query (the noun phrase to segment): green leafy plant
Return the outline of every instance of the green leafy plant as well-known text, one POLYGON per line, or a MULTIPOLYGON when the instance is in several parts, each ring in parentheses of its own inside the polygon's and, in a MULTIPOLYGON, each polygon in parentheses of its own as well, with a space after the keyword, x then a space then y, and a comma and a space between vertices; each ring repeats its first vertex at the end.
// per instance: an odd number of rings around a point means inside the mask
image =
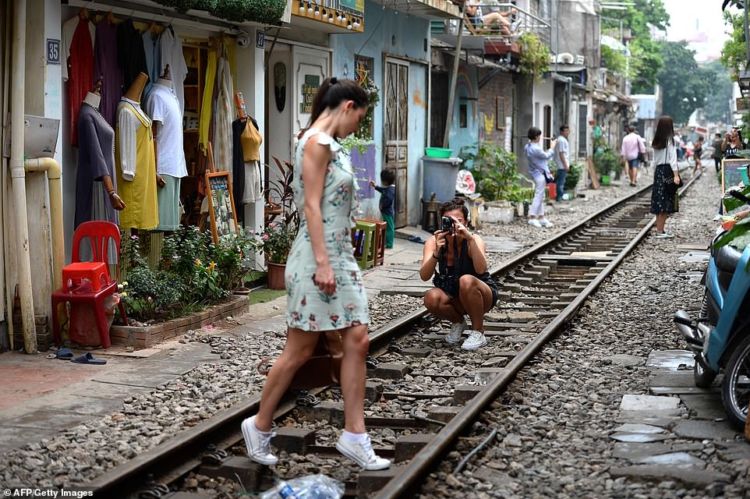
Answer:
POLYGON ((238 22, 252 21, 264 24, 279 24, 287 3, 286 0, 154 0, 159 4, 173 8, 179 12, 185 12, 191 9, 208 11, 213 16, 231 21, 238 22))
POLYGON ((477 186, 477 191, 481 193, 486 200, 491 201, 499 199, 507 199, 513 189, 522 187, 520 175, 517 168, 517 159, 515 154, 489 142, 484 142, 477 146, 462 148, 459 155, 464 161, 464 165, 471 171, 477 186))
POLYGON ((347 153, 351 154, 351 151, 357 150, 361 156, 366 153, 367 149, 374 144, 372 139, 359 138, 361 137, 353 134, 345 138, 340 141, 342 147, 347 153))
POLYGON ((372 141, 374 129, 374 110, 380 100, 379 91, 378 87, 374 84, 373 80, 369 76, 360 81, 360 86, 367 92, 368 98, 368 109, 365 115, 360 122, 357 130, 354 135, 368 141, 372 141))
POLYGON ((259 237, 259 243, 265 254, 268 261, 272 263, 281 264, 285 264, 299 227, 286 225, 283 221, 277 220, 266 225, 259 237))
POLYGON ((564 187, 566 191, 573 191, 577 186, 581 175, 583 171, 583 165, 576 163, 571 164, 566 178, 564 187))
POLYGON ((613 72, 618 74, 625 75, 627 66, 627 60, 625 54, 606 45, 601 45, 601 53, 602 65, 613 72))
POLYGON ((519 61, 519 70, 525 74, 533 75, 534 79, 539 79, 543 74, 549 70, 550 55, 550 51, 546 44, 543 43, 535 33, 526 31, 518 37, 518 42, 520 47, 521 53, 519 61))
POLYGON ((619 156, 616 155, 612 149, 607 146, 596 151, 593 160, 597 171, 601 176, 608 175, 617 170, 620 162, 619 156))

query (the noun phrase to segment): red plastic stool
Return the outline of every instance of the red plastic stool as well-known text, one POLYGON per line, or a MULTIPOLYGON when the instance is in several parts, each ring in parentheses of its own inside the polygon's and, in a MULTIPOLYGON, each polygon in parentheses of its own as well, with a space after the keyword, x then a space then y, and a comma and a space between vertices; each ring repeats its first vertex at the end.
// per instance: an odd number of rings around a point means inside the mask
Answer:
POLYGON ((74 262, 63 267, 62 272, 62 280, 66 289, 71 290, 82 285, 84 280, 88 280, 91 284, 92 291, 99 291, 110 283, 109 273, 107 266, 104 262, 74 262))

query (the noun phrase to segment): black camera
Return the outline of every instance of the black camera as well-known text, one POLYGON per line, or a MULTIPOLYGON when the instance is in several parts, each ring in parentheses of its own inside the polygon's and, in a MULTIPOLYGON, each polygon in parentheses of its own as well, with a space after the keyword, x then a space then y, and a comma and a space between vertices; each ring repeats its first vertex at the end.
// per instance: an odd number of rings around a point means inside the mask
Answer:
POLYGON ((443 216, 442 218, 441 225, 441 230, 445 232, 449 232, 452 233, 454 229, 454 221, 452 218, 443 216))

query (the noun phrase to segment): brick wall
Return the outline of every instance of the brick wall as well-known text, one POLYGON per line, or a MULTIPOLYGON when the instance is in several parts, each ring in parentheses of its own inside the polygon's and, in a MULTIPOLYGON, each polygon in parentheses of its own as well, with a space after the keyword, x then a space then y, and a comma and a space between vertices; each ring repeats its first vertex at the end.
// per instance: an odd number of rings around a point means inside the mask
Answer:
MULTIPOLYGON (((513 108, 513 84, 511 75, 507 73, 499 73, 492 78, 479 92, 478 112, 479 122, 479 136, 481 141, 489 141, 501 146, 505 143, 505 117, 511 117, 513 108), (498 124, 498 103, 501 113, 498 124)), ((490 71, 486 70, 480 70, 479 81, 490 71)))

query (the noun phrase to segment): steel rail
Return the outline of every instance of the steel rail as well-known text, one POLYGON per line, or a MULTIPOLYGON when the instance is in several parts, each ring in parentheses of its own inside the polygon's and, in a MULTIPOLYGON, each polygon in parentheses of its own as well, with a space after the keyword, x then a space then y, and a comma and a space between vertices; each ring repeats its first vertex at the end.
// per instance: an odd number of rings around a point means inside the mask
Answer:
MULTIPOLYGON (((600 274, 536 336, 534 340, 518 353, 508 365, 504 367, 503 372, 496 377, 480 392, 470 400, 456 416, 452 418, 420 452, 416 454, 402 470, 383 487, 375 497, 377 499, 391 499, 403 497, 413 497, 414 489, 419 485, 422 478, 432 471, 434 464, 449 450, 453 443, 481 413, 487 406, 493 402, 513 380, 517 374, 542 348, 552 338, 572 319, 583 304, 644 238, 654 226, 656 219, 651 219, 636 236, 600 274)), ((679 192, 680 197, 689 189, 698 177, 694 177, 679 192)))
MULTIPOLYGON (((139 478, 150 474, 156 477, 169 475, 172 470, 182 469, 184 465, 184 454, 189 453, 198 457, 209 444, 225 439, 234 434, 239 441, 239 427, 242 420, 258 411, 260 400, 260 394, 245 400, 228 409, 219 412, 209 419, 177 434, 169 440, 118 466, 86 484, 81 488, 93 492, 93 497, 109 498, 123 496, 125 492, 133 492, 143 485, 143 481, 139 478)), ((489 271, 494 275, 502 274, 564 239, 594 220, 640 196, 651 188, 650 184, 608 205, 574 225, 531 247, 519 254, 499 264, 489 271)), ((426 315, 427 311, 423 306, 400 318, 389 322, 370 334, 370 346, 371 352, 386 345, 392 338, 410 327, 426 315)), ((290 412, 294 407, 293 401, 286 400, 277 410, 276 417, 290 412)), ((691 185, 692 181, 683 190, 691 185)), ((437 435, 444 433, 445 429, 437 435)))

